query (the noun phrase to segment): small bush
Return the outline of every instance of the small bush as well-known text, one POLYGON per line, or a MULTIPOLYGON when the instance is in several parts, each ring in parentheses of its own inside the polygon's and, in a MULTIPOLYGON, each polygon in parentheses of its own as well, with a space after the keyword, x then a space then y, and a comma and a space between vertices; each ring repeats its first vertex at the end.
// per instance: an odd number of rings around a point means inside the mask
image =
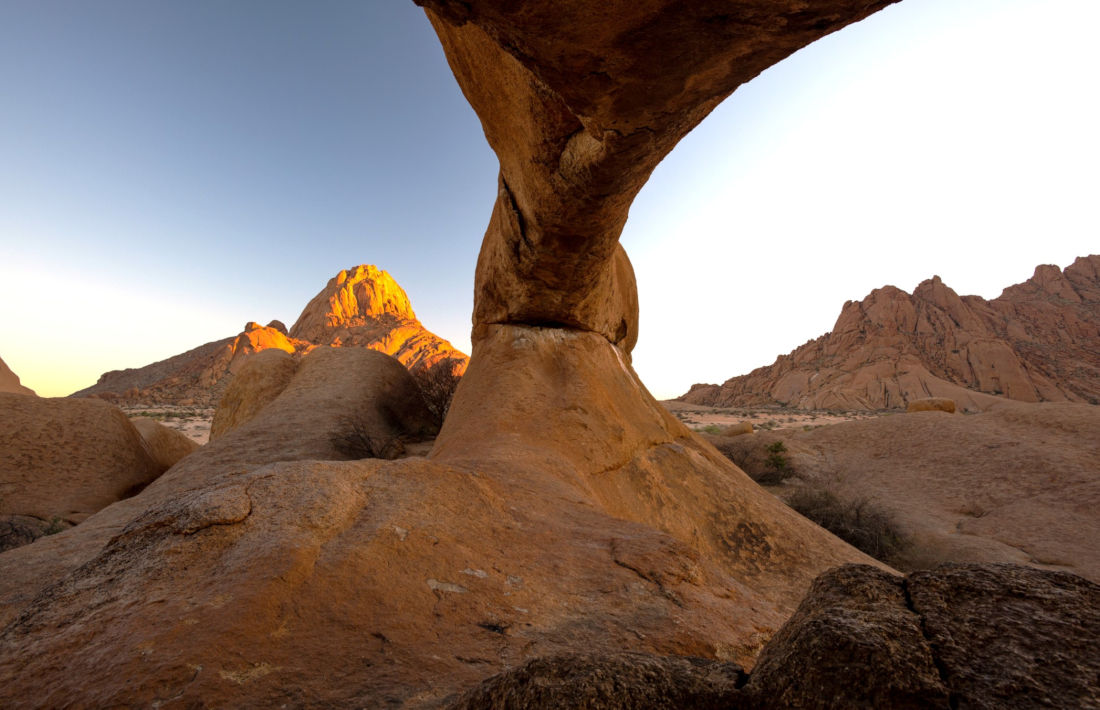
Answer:
POLYGON ((698 430, 708 434, 714 435, 718 435, 722 433, 722 428, 716 424, 710 424, 698 430))
POLYGON ((862 498, 844 501, 827 489, 809 488, 798 490, 787 499, 786 503, 796 511, 863 552, 882 561, 887 562, 896 557, 907 545, 905 538, 897 529, 890 515, 868 499, 862 498))
POLYGON ((43 530, 43 535, 47 536, 59 533, 66 529, 59 516, 53 516, 48 525, 43 530))
POLYGON ((365 459, 369 458, 394 459, 402 455, 405 451, 404 443, 397 437, 389 435, 380 435, 374 432, 370 422, 365 415, 360 413, 353 415, 345 415, 338 420, 338 428, 330 437, 330 442, 338 452, 352 459, 365 459))
POLYGON ((456 362, 451 360, 444 360, 431 367, 420 368, 412 373, 424 401, 437 427, 441 427, 448 411, 459 383, 463 376, 456 373, 456 362))

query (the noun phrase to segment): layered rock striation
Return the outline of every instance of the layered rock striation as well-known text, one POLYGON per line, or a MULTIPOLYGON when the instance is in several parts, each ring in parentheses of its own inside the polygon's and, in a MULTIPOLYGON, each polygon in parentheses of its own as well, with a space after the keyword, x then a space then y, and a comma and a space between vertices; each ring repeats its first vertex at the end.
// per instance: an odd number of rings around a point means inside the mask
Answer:
POLYGON ((279 320, 264 326, 249 321, 237 336, 208 343, 176 356, 143 367, 105 373, 94 386, 74 393, 76 397, 94 396, 112 401, 209 406, 216 404, 249 355, 265 350, 277 349, 299 358, 318 345, 364 347, 393 355, 411 370, 443 364, 460 375, 469 359, 445 340, 428 331, 415 316, 405 292, 387 272, 369 264, 340 271, 310 302, 289 331, 279 320))
POLYGON ((983 410, 1002 398, 1027 402, 1062 401, 1100 404, 1100 254, 1077 258, 1065 271, 1051 265, 1040 265, 1028 281, 1005 289, 1001 296, 990 301, 977 296, 960 296, 936 277, 921 283, 911 295, 890 285, 876 290, 861 302, 846 302, 832 331, 778 358, 774 364, 716 385, 696 385, 679 400, 718 407, 776 405, 810 409, 897 409, 918 398, 937 397, 952 398, 963 411, 983 410))

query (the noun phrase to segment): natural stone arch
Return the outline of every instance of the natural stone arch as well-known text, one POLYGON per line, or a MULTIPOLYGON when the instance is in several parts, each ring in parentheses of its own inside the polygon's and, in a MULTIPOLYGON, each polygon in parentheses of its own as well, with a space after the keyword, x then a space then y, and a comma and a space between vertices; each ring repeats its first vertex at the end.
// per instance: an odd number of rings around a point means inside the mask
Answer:
POLYGON ((700 0, 688 3, 665 0, 541 0, 519 3, 496 0, 414 0, 428 12, 462 90, 481 119, 486 136, 501 163, 498 197, 477 264, 473 341, 478 342, 490 324, 552 325, 595 332, 629 353, 637 338, 637 300, 632 272, 618 242, 631 202, 654 168, 676 143, 737 87, 808 43, 883 8, 896 0, 832 0, 810 3, 799 0, 700 0))

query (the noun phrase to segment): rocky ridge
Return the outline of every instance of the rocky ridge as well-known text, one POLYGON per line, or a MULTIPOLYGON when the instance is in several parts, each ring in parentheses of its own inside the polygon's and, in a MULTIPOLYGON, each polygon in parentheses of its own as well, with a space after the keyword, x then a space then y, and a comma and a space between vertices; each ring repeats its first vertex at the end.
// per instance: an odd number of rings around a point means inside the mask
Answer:
POLYGON ((713 406, 746 406, 777 405, 808 409, 899 409, 915 398, 942 397, 953 399, 962 411, 982 411, 1003 398, 1028 402, 1069 402, 1100 403, 1100 255, 1081 257, 1064 270, 1052 265, 1040 265, 1028 281, 1005 289, 1001 296, 990 301, 977 296, 960 296, 937 277, 921 282, 911 295, 890 285, 875 290, 862 301, 846 303, 832 331, 778 358, 774 364, 716 385, 696 385, 679 400, 713 406))
POLYGON ((249 354, 275 348, 300 358, 318 345, 365 347, 392 355, 411 370, 444 364, 459 372, 464 371, 468 358, 446 341, 427 330, 415 316, 406 293, 387 272, 371 265, 361 265, 340 272, 311 300, 290 330, 281 321, 273 321, 265 326, 249 321, 238 335, 202 345, 179 355, 142 367, 104 373, 96 384, 71 395, 77 397, 92 396, 118 402, 211 406, 215 405, 249 354))
POLYGON ((20 379, 7 365, 1 358, 0 360, 0 392, 33 395, 37 394, 32 389, 28 388, 20 383, 20 379))

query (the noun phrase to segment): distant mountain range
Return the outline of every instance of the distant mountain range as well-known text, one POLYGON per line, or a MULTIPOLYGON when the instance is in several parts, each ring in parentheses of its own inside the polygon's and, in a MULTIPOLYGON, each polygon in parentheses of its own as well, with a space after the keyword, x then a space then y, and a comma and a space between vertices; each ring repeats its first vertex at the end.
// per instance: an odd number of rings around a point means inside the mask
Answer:
POLYGON ((424 328, 414 313, 406 293, 387 272, 372 265, 361 265, 340 272, 312 299, 289 330, 278 320, 263 326, 250 321, 238 335, 202 345, 179 355, 142 367, 106 372, 93 386, 70 395, 76 397, 93 396, 114 401, 151 404, 214 405, 247 355, 269 348, 277 348, 293 354, 303 354, 320 345, 369 348, 391 354, 409 369, 443 366, 462 373, 469 357, 455 349, 450 343, 424 328))
POLYGON ((873 291, 862 301, 845 303, 832 331, 778 358, 773 364, 718 384, 696 384, 679 400, 718 407, 776 405, 807 409, 873 410, 903 408, 910 400, 932 396, 953 398, 962 410, 978 411, 1003 398, 1029 402, 1064 401, 1100 404, 1100 254, 1077 258, 1065 271, 1053 265, 1040 265, 1028 281, 1006 288, 1000 297, 989 301, 977 296, 960 296, 936 277, 920 283, 911 295, 890 285, 873 291))

